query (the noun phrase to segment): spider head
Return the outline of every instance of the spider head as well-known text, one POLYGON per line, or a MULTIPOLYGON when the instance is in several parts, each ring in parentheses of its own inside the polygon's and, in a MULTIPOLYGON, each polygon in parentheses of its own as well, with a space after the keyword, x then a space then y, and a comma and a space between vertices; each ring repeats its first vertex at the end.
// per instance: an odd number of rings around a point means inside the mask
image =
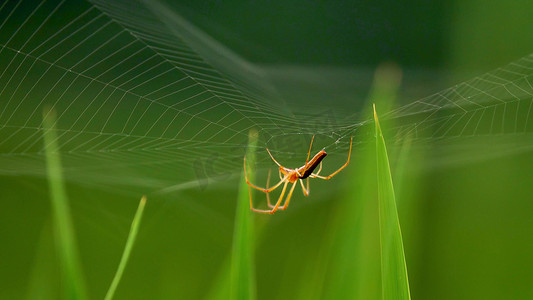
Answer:
POLYGON ((279 168, 280 172, 284 175, 287 175, 293 172, 295 170, 284 168, 286 167, 280 166, 279 168))

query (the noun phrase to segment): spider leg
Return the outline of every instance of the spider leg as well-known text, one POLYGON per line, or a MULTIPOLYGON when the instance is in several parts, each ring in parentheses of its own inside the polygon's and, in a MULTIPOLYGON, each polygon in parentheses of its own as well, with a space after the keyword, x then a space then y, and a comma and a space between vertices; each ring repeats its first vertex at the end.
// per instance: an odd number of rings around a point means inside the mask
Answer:
MULTIPOLYGON (((257 209, 253 208, 252 199, 252 193, 250 188, 249 187, 250 203, 250 209, 255 212, 262 213, 267 213, 272 214, 276 212, 279 207, 281 203, 287 187, 288 181, 284 180, 285 183, 283 187, 282 191, 276 204, 272 209, 273 210, 265 210, 257 209)), ((291 194, 294 187, 294 185, 292 189, 291 190, 291 194)))
POLYGON ((250 183, 247 177, 246 166, 246 157, 244 157, 244 173, 246 181, 246 183, 250 186, 263 192, 268 193, 280 186, 286 179, 289 176, 286 176, 279 182, 275 185, 267 189, 262 188, 250 183))
POLYGON ((346 163, 342 166, 336 171, 331 174, 332 175, 326 176, 321 176, 317 174, 311 174, 310 178, 311 177, 314 178, 318 178, 326 180, 330 179, 343 169, 349 164, 351 153, 352 148, 353 136, 351 139, 349 151, 348 157, 346 163))
MULTIPOLYGON (((270 200, 269 193, 266 193, 267 203, 269 208, 273 208, 274 207, 270 202, 270 200)), ((267 180, 266 187, 267 190, 269 187, 270 176, 271 174, 271 169, 269 169, 267 180)), ((280 177, 281 179, 281 176, 280 177)))
POLYGON ((315 176, 320 174, 320 173, 322 169, 322 160, 320 163, 319 169, 316 173, 312 173, 312 175, 316 175, 315 176))
POLYGON ((311 140, 308 153, 305 165, 307 165, 309 161, 310 153, 312 146, 315 136, 314 134, 311 140))
POLYGON ((282 174, 280 169, 278 169, 279 178, 282 179, 282 175, 280 174, 282 174))
POLYGON ((303 183, 303 180, 299 180, 302 188, 302 190, 305 196, 308 196, 309 194, 309 176, 307 179, 307 190, 305 187, 303 183))
POLYGON ((285 210, 288 206, 293 192, 297 183, 295 182, 294 182, 288 195, 283 206, 281 207, 280 208, 280 209, 285 210))
POLYGON ((278 163, 271 153, 267 147, 266 149, 267 151, 270 156, 275 163, 280 167, 283 167, 279 164, 281 163, 278 163))
POLYGON ((309 177, 314 178, 314 176, 316 176, 321 172, 322 168, 322 162, 320 162, 320 165, 318 170, 316 174, 314 173, 311 174, 311 176, 307 177, 307 187, 305 190, 303 183, 304 182, 301 182, 302 188, 303 191, 305 196, 308 196, 310 192, 309 185, 309 177))

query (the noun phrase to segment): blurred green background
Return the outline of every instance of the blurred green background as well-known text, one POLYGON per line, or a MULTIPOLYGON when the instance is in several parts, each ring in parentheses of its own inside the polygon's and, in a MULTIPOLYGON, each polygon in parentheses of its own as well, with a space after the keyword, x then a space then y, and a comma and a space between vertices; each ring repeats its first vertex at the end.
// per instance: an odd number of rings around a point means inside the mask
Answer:
MULTIPOLYGON (((388 144, 412 299, 533 299, 533 184, 533 123, 528 121, 533 99, 531 1, 335 1, 331 2, 241 1, 175 1, 133 3, 126 1, 10 1, 0 2, 0 195, 3 207, 0 211, 0 299, 61 299, 63 289, 54 235, 41 124, 43 108, 51 105, 57 113, 60 151, 80 261, 90 300, 103 298, 116 271, 140 197, 146 193, 148 200, 132 255, 116 292, 116 299, 210 299, 227 297, 238 188, 249 128, 258 129, 256 184, 264 186, 268 169, 275 167, 264 149, 268 145, 281 163, 293 168, 303 163, 310 138, 317 132, 313 152, 325 147, 324 175, 337 169, 345 159, 351 134, 355 138, 351 164, 331 181, 311 181, 311 194, 307 199, 297 189, 288 210, 271 215, 252 214, 257 299, 377 299, 381 297, 379 229, 373 136, 365 109, 374 101, 385 118, 385 139, 388 144), (513 62, 524 74, 516 80, 513 73, 497 73, 492 82, 473 82, 482 111, 466 120, 432 121, 428 136, 400 135, 401 129, 433 114, 415 104, 428 96, 443 118, 457 114, 437 101, 442 90, 452 87, 451 93, 466 95, 460 83, 513 62), (402 79, 389 104, 374 83, 375 71, 380 65, 402 79), (501 80, 512 83, 504 86, 513 97, 490 85, 501 80), (464 134, 479 116, 480 123, 470 134, 464 134)), ((253 193, 258 207, 265 206, 264 193, 253 193)))

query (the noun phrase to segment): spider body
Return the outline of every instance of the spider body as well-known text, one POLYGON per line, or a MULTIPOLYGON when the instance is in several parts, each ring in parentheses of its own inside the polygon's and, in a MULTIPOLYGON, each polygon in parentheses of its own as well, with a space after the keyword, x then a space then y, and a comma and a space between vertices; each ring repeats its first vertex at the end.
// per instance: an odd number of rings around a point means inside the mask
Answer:
POLYGON ((331 178, 339 172, 349 164, 351 153, 353 138, 351 139, 347 162, 337 170, 328 176, 320 176, 319 174, 322 169, 322 161, 328 154, 323 150, 319 151, 310 161, 309 159, 310 153, 314 138, 313 135, 309 149, 306 162, 302 167, 294 169, 284 167, 276 161, 268 149, 266 149, 271 158, 279 167, 279 173, 280 181, 275 185, 269 188, 270 174, 270 169, 269 171, 266 188, 261 188, 249 182, 246 172, 246 157, 244 157, 244 173, 246 181, 249 186, 250 202, 250 206, 251 210, 256 212, 273 214, 278 208, 283 210, 287 208, 297 182, 299 180, 305 197, 309 195, 309 178, 318 178, 327 180, 331 178), (268 206, 272 209, 270 210, 264 210, 253 208, 251 188, 252 187, 266 193, 268 206), (270 204, 269 193, 281 185, 284 184, 281 194, 275 205, 270 204), (293 184, 283 206, 280 206, 281 203, 285 194, 288 183, 293 184), (307 188, 304 187, 303 180, 307 178, 307 188), (319 164, 320 166, 317 172, 313 173, 319 164))
POLYGON ((310 161, 303 166, 298 169, 297 168, 297 173, 302 175, 298 178, 300 179, 305 179, 312 175, 313 172, 316 168, 322 161, 327 155, 327 153, 323 150, 322 150, 316 154, 310 161))

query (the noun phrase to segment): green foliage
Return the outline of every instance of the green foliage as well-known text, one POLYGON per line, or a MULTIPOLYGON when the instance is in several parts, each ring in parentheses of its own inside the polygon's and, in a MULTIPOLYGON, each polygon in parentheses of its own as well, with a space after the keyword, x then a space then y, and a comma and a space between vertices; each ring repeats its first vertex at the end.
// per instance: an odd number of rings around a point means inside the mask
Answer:
POLYGON ((123 254, 120 261, 118 268, 106 295, 104 300, 109 300, 113 299, 114 294, 122 276, 132 250, 138 231, 143 213, 146 202, 146 196, 143 196, 141 199, 137 210, 131 225, 131 227, 123 254))
POLYGON ((85 285, 78 256, 73 225, 67 196, 63 180, 62 169, 57 142, 57 135, 54 128, 55 118, 55 112, 52 110, 46 110, 43 115, 44 139, 47 169, 50 197, 52 201, 52 206, 56 244, 61 265, 61 271, 64 284, 64 292, 67 299, 86 299, 85 285))
MULTIPOLYGON (((250 211, 249 188, 243 175, 239 187, 235 220, 232 251, 230 288, 230 299, 255 299, 256 295, 255 286, 255 270, 253 258, 254 244, 252 214, 250 211)), ((246 156, 246 160, 248 170, 247 173, 248 178, 253 181, 254 177, 254 170, 248 166, 254 166, 255 162, 255 149, 257 144, 258 134, 256 130, 251 130, 249 134, 249 141, 246 156)))
MULTIPOLYGON (((350 183, 343 196, 337 203, 330 231, 337 233, 331 237, 331 268, 325 296, 329 299, 351 298, 362 299, 374 299, 379 298, 381 293, 380 272, 380 249, 376 173, 376 152, 373 143, 355 147, 350 168, 346 170, 345 176, 350 183)), ((393 64, 386 63, 378 67, 374 75, 374 80, 363 115, 370 119, 372 118, 372 102, 378 102, 385 107, 391 107, 394 103, 401 78, 401 71, 393 64)), ((362 126, 354 138, 355 141, 374 135, 374 126, 362 126)))
MULTIPOLYGON (((65 287, 64 294, 67 299, 86 299, 87 297, 84 279, 78 256, 72 219, 62 175, 62 170, 57 141, 58 137, 54 128, 55 120, 55 112, 52 110, 43 113, 44 138, 50 195, 52 202, 55 236, 61 264, 61 271, 65 287)), ((105 300, 111 300, 112 299, 122 276, 135 241, 147 198, 143 196, 140 202, 136 213, 134 217, 124 251, 116 273, 106 295, 105 300)))
POLYGON ((394 190, 385 141, 383 137, 375 106, 374 107, 374 114, 376 134, 376 146, 378 185, 379 213, 381 245, 382 277, 382 283, 383 299, 410 299, 409 285, 402 238, 399 220, 397 210, 394 190))

